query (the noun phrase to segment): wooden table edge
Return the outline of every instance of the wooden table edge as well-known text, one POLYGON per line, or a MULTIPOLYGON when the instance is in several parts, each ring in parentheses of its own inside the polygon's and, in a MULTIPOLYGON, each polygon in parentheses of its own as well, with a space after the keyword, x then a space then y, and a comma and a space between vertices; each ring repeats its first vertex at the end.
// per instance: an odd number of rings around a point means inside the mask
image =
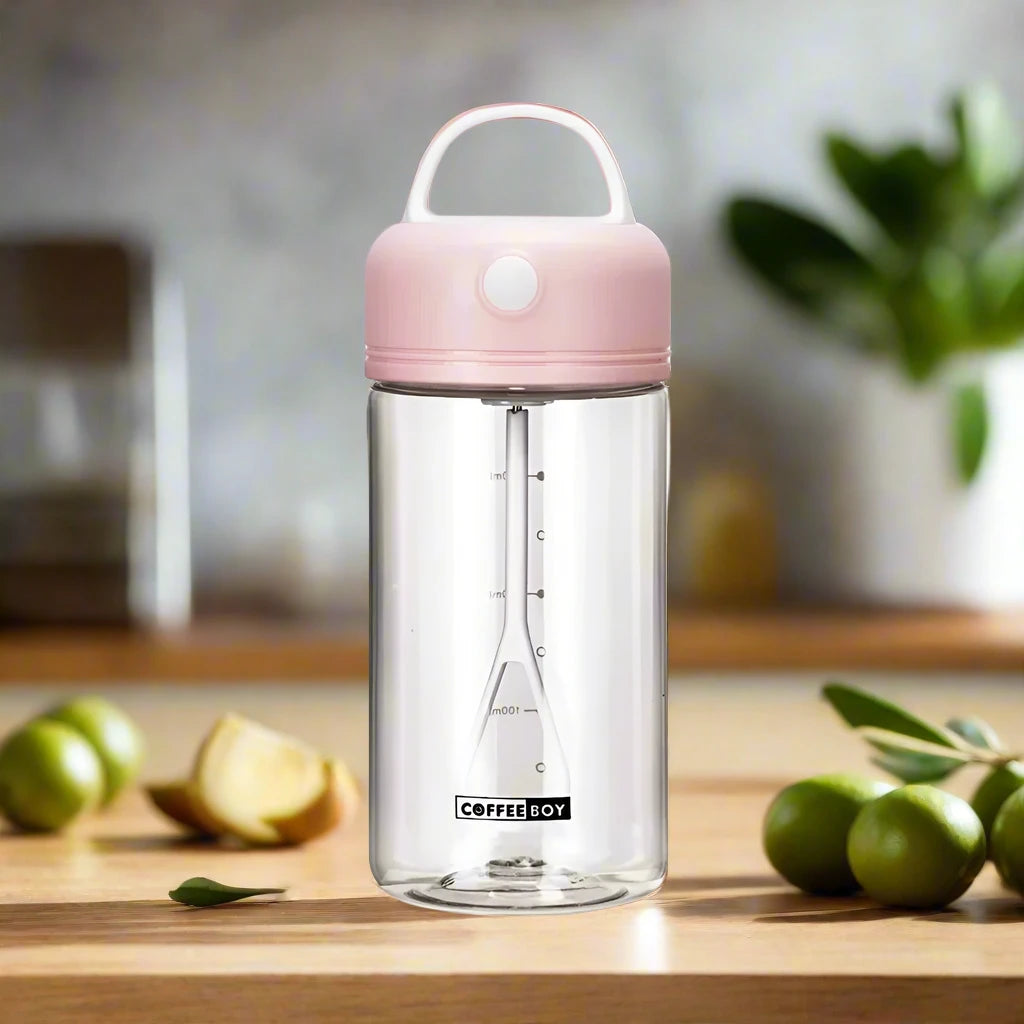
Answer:
POLYGON ((983 1005, 985 1024, 1019 1021, 1024 994, 1024 977, 803 975, 659 974, 459 974, 379 974, 85 975, 59 978, 29 975, 0 977, 0 1001, 8 1020, 45 1020, 49 1024, 103 1020, 109 1024, 136 1019, 152 1024, 199 1020, 228 1024, 262 1021, 417 1021, 486 1020, 495 1024, 528 1021, 544 1024, 586 1019, 588 1023, 669 1020, 787 1024, 799 1020, 896 1022, 913 1019, 952 1024, 975 1019, 975 1011, 983 1005))

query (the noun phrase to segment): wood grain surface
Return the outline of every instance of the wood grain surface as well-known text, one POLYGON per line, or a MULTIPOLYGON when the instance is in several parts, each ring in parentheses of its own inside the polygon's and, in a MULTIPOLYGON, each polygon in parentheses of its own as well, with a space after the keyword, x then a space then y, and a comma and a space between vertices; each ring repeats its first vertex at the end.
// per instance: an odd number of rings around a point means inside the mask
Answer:
MULTIPOLYGON (((935 612, 882 612, 790 609, 741 612, 673 611, 669 618, 669 666, 672 671, 863 670, 1024 671, 1024 614, 981 615, 935 612)), ((151 634, 121 630, 76 630, 20 629, 0 631, 0 683, 87 681, 250 682, 257 680, 365 680, 368 666, 366 626, 358 624, 330 629, 252 621, 210 621, 179 633, 151 634)))
POLYGON ((1020 1021, 1024 999, 1024 903, 1000 889, 991 867, 956 907, 940 913, 894 913, 860 898, 834 900, 805 897, 780 884, 759 853, 759 822, 776 782, 765 778, 707 778, 671 786, 671 874, 658 896, 623 907, 563 917, 468 917, 409 907, 376 892, 367 870, 365 815, 348 830, 296 851, 236 851, 179 839, 134 793, 85 827, 63 837, 0 836, 0 1020, 46 1024, 329 1021, 652 1022, 935 1021, 1020 1021), (286 900, 190 911, 165 899, 168 888, 197 873, 237 885, 290 885, 286 900))

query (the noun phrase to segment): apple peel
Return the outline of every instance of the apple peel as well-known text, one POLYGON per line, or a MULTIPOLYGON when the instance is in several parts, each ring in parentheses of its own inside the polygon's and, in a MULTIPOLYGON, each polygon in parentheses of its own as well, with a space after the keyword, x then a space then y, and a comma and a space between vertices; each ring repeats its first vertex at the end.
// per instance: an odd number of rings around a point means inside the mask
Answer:
POLYGON ((194 792, 190 780, 178 780, 178 781, 148 785, 144 789, 154 806, 170 819, 189 830, 205 836, 216 836, 219 830, 217 824, 206 812, 194 792))
POLYGON ((265 819, 266 823, 277 832, 284 844, 297 845, 326 834, 353 815, 358 803, 358 790, 347 768, 339 762, 323 760, 324 786, 320 796, 306 807, 288 817, 276 817, 265 819))

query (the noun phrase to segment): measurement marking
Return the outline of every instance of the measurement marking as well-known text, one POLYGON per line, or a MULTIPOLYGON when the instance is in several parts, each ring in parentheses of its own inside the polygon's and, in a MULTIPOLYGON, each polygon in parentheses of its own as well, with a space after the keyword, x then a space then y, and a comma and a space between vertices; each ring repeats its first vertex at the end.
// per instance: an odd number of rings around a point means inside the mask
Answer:
POLYGON ((537 656, 543 658, 546 654, 546 648, 542 646, 536 647, 536 652, 537 656))
POLYGON ((543 599, 545 595, 544 589, 540 589, 535 592, 528 592, 528 596, 536 596, 539 598, 543 599))
POLYGON ((497 591, 489 591, 489 595, 490 599, 504 599, 506 595, 505 590, 499 590, 497 591))
POLYGON ((540 471, 535 474, 528 474, 529 477, 536 479, 541 482, 543 482, 545 478, 545 474, 544 471, 540 471))
POLYGON ((539 773, 543 773, 546 769, 546 765, 542 762, 538 762, 535 766, 535 770, 539 773))
POLYGON ((492 716, 500 716, 515 715, 519 714, 522 709, 518 706, 510 706, 500 706, 491 709, 490 714, 492 716))
POLYGON ((526 708, 522 710, 527 713, 539 713, 538 709, 534 708, 526 708))
POLYGON ((546 536, 545 531, 542 529, 537 531, 536 536, 537 540, 544 541, 546 536))
POLYGON ((489 475, 489 479, 492 481, 504 481, 506 478, 506 474, 503 470, 503 472, 491 472, 489 475))

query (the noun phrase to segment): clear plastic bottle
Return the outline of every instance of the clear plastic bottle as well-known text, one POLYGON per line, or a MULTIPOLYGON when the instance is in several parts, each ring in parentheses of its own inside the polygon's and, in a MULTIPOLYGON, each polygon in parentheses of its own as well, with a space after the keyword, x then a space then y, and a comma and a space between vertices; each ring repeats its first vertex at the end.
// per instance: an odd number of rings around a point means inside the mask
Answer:
POLYGON ((409 902, 467 912, 571 911, 623 902, 656 890, 666 870, 665 646, 668 322, 668 259, 656 237, 634 222, 614 158, 595 128, 568 112, 528 104, 469 111, 441 131, 421 161, 404 223, 384 234, 371 252, 367 274, 367 375, 376 380, 369 401, 371 505, 371 868, 383 890, 409 902), (427 207, 428 184, 446 145, 460 132, 487 119, 539 116, 581 132, 601 159, 613 202, 606 218, 436 218, 427 207))

